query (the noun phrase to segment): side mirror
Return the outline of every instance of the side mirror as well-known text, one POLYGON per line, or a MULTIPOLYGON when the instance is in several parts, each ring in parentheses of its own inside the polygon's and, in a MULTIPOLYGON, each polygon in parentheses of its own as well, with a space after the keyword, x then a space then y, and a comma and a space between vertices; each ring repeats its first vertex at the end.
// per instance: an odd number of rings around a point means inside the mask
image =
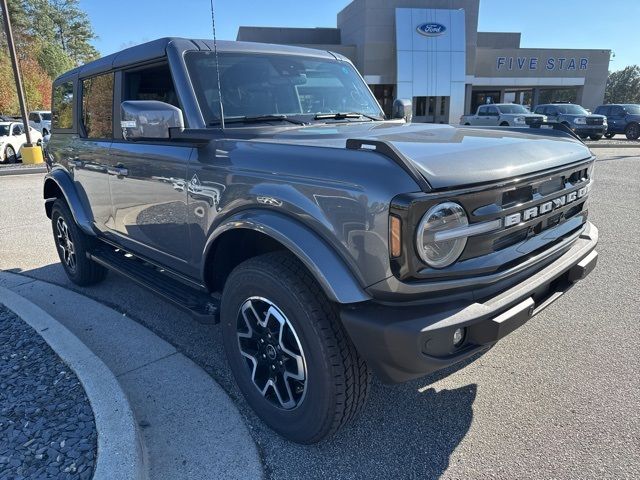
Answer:
POLYGON ((158 139, 169 138, 169 128, 184 128, 184 123, 182 111, 178 108, 174 106, 163 102, 152 100, 141 100, 139 101, 125 101, 121 103, 121 126, 124 138, 128 140, 145 139, 158 139))
POLYGON ((397 99, 393 101, 392 112, 392 119, 404 119, 407 123, 411 123, 412 119, 412 104, 411 100, 407 99, 397 99))

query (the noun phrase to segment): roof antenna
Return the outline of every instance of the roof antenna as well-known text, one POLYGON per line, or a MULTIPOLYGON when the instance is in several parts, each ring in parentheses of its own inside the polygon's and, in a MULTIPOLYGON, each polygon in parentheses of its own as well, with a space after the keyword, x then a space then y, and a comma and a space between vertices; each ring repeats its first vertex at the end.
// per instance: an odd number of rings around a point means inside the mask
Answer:
POLYGON ((222 99, 221 84, 220 77, 218 56, 217 47, 216 30, 215 25, 214 4, 214 0, 210 0, 213 35, 214 54, 215 60, 217 80, 217 85, 219 96, 220 118, 220 125, 222 130, 226 129, 225 128, 225 124, 223 104, 222 99))

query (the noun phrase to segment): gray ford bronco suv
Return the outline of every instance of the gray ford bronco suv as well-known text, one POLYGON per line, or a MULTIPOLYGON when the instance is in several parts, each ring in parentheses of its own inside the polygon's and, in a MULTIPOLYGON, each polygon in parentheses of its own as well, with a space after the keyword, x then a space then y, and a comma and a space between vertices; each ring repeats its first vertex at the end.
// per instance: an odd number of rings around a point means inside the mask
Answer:
POLYGON ((101 282, 110 269, 127 276, 208 323, 220 322, 227 358, 240 390, 262 420, 286 438, 303 443, 318 442, 354 418, 365 402, 373 372, 384 382, 404 382, 479 356, 546 307, 596 266, 597 229, 587 221, 586 203, 592 182, 594 158, 586 146, 561 126, 521 130, 410 124, 410 102, 398 100, 388 121, 361 76, 347 58, 325 51, 253 43, 217 42, 169 38, 133 47, 69 71, 53 83, 53 133, 46 149, 49 170, 44 183, 45 204, 62 264, 72 282, 84 286, 101 282))

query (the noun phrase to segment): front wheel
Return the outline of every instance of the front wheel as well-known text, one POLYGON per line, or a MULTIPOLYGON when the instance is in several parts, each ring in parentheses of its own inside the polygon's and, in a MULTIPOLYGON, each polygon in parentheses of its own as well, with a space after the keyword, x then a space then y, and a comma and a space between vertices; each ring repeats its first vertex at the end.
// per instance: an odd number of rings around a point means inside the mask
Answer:
POLYGON ((597 135, 590 135, 590 138, 595 141, 598 141, 602 139, 603 135, 599 134, 595 134, 597 135))
POLYGON ((371 377, 370 371, 350 340, 339 319, 336 307, 327 298, 303 265, 294 257, 284 252, 276 252, 249 259, 234 269, 225 285, 221 307, 222 333, 227 358, 237 383, 249 405, 264 422, 284 437, 295 442, 308 444, 315 443, 332 434, 355 417, 364 405, 369 389, 371 377))
POLYGON ((78 227, 65 201, 61 199, 56 199, 53 205, 51 219, 54 238, 59 257, 66 274, 72 282, 80 286, 86 286, 98 283, 106 277, 107 272, 105 268, 88 258, 87 254, 90 250, 92 239, 78 227))
POLYGON ((604 136, 608 139, 610 139, 614 137, 615 135, 615 133, 606 133, 604 136))
POLYGON ((500 126, 509 126, 509 123, 505 121, 504 121, 500 123, 500 126))
POLYGON ((640 125, 635 123, 628 125, 625 131, 626 138, 630 140, 638 140, 639 137, 640 139, 640 125))
POLYGON ((8 145, 5 150, 4 154, 4 158, 2 163, 7 163, 7 164, 11 163, 15 163, 16 159, 16 155, 15 151, 11 145, 8 145))

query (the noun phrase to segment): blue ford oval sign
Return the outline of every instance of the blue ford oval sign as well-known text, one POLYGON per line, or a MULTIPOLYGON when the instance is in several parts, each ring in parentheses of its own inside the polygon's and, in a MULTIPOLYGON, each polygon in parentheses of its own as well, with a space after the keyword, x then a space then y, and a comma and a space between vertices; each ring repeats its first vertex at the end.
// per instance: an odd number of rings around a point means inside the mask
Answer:
POLYGON ((446 27, 444 25, 437 23, 422 23, 417 28, 417 32, 425 36, 437 36, 441 35, 446 31, 446 27))

